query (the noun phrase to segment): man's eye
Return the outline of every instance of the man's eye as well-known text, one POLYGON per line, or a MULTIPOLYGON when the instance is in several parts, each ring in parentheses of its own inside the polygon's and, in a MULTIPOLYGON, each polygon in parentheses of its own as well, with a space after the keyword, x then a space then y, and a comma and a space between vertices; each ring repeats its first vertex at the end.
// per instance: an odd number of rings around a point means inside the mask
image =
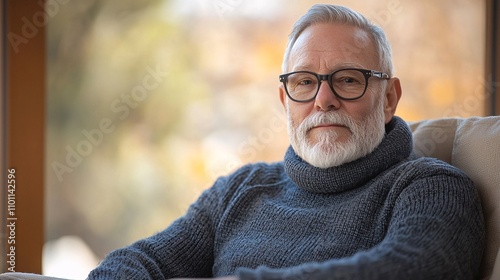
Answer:
POLYGON ((299 82, 299 85, 309 85, 313 84, 313 80, 303 80, 299 82))
POLYGON ((358 83, 360 82, 355 79, 356 78, 349 77, 345 77, 341 79, 341 82, 348 84, 358 83))

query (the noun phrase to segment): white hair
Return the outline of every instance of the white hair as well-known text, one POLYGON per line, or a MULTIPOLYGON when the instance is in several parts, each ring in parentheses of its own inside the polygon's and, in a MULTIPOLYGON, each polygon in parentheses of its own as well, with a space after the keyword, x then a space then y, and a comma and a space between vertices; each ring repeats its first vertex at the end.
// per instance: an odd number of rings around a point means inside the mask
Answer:
POLYGON ((359 13, 351 9, 341 6, 325 4, 316 4, 311 7, 308 12, 299 19, 294 25, 291 33, 288 42, 284 55, 283 63, 282 67, 284 72, 288 71, 288 62, 291 50, 297 39, 305 29, 315 24, 324 23, 333 23, 344 24, 358 27, 370 34, 379 56, 380 70, 386 72, 391 78, 393 74, 392 54, 390 45, 383 30, 379 27, 371 22, 365 17, 359 13))

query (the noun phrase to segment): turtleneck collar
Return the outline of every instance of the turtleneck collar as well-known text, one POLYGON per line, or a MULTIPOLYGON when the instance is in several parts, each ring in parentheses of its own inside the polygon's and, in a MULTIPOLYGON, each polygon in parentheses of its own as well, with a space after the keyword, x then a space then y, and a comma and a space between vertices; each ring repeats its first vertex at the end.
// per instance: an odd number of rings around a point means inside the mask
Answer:
POLYGON ((290 145, 285 155, 284 162, 285 171, 295 184, 301 188, 308 191, 318 193, 336 193, 346 191, 358 187, 367 182, 391 166, 409 157, 412 151, 412 134, 407 124, 403 120, 398 117, 393 117, 391 121, 385 126, 386 134, 380 145, 371 153, 354 161, 338 166, 324 169, 315 167, 302 160, 295 152, 290 145))

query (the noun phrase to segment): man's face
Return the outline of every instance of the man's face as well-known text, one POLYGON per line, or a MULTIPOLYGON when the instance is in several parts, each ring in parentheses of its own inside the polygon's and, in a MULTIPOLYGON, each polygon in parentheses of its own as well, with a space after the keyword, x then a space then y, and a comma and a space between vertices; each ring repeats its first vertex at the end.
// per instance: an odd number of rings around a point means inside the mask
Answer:
MULTIPOLYGON (((315 166, 325 168, 342 164, 359 158, 371 152, 381 141, 385 133, 384 124, 389 122, 393 115, 396 105, 388 100, 388 85, 394 82, 370 77, 365 95, 359 99, 350 101, 338 99, 333 93, 326 82, 322 82, 315 100, 304 103, 298 103, 288 99, 284 87, 280 86, 280 98, 287 111, 290 139, 292 146, 298 155, 306 161, 315 166), (386 108, 391 105, 395 108, 386 108)), ((290 53, 287 72, 305 70, 315 72, 319 74, 328 74, 339 69, 353 67, 380 71, 378 55, 368 33, 356 27, 336 24, 318 24, 309 27, 299 36, 290 53)))

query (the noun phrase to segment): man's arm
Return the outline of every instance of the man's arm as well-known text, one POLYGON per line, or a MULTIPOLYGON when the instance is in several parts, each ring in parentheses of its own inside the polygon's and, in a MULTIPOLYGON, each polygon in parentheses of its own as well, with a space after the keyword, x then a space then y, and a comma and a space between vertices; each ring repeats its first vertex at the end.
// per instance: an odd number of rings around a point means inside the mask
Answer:
POLYGON ((394 206, 391 220, 384 240, 375 247, 357 253, 350 257, 315 263, 307 263, 293 267, 277 269, 261 266, 254 269, 243 268, 238 271, 239 279, 407 279, 473 279, 477 274, 484 246, 484 224, 479 197, 476 190, 469 179, 459 176, 437 175, 420 179, 408 185, 398 198, 394 206))
POLYGON ((88 279, 167 279, 177 277, 212 277, 214 230, 213 216, 218 212, 219 200, 213 188, 204 192, 196 202, 190 207, 185 216, 177 220, 166 229, 148 238, 142 239, 127 247, 113 251, 105 258, 99 266, 90 273, 88 279))
MULTIPOLYGON (((227 276, 225 277, 221 277, 211 278, 209 279, 220 280, 237 280, 239 279, 235 276, 227 276)), ((203 279, 207 280, 207 278, 174 278, 170 280, 199 280, 203 279)))

